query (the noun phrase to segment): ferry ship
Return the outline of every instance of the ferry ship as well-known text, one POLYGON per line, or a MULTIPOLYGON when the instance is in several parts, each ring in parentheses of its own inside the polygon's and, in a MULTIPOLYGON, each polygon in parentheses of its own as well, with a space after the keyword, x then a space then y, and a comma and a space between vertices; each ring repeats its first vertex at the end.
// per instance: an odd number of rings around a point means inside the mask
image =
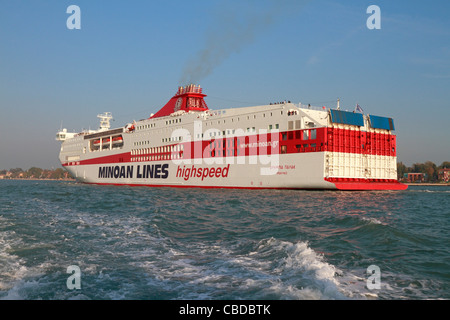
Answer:
POLYGON ((336 108, 316 107, 288 101, 257 106, 216 110, 209 109, 205 101, 206 96, 200 85, 180 86, 172 98, 155 114, 146 119, 134 121, 115 129, 110 128, 111 112, 99 114, 100 126, 98 130, 89 130, 76 133, 62 129, 57 133, 56 140, 61 141, 60 162, 78 181, 91 184, 166 187, 241 188, 249 189, 317 189, 340 190, 405 190, 407 186, 397 181, 396 140, 393 118, 362 114, 362 112, 341 110, 338 102, 336 108))

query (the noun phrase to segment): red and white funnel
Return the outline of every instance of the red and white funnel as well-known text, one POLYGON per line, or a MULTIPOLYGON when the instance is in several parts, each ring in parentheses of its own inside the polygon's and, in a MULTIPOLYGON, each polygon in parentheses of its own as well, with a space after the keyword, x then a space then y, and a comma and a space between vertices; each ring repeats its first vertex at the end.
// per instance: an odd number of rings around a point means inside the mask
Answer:
POLYGON ((183 111, 187 112, 191 111, 195 111, 199 112, 209 110, 203 98, 207 96, 202 93, 202 88, 198 85, 191 84, 184 87, 179 87, 177 93, 170 99, 166 105, 150 118, 156 118, 161 117, 168 116, 173 113, 179 111, 183 111))

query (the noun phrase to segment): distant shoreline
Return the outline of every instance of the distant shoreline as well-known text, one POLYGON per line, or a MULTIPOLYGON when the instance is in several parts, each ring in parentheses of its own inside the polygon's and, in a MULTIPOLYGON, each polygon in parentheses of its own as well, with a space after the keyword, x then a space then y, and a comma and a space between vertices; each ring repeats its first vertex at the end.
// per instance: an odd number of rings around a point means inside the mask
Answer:
POLYGON ((450 183, 403 183, 409 186, 450 186, 450 183))

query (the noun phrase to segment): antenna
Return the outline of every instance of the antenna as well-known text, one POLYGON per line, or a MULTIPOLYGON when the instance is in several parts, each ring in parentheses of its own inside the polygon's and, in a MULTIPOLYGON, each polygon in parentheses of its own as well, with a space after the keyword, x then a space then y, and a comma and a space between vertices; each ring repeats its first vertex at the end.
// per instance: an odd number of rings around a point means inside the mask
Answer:
POLYGON ((100 118, 100 126, 99 131, 104 131, 109 130, 110 126, 110 120, 114 119, 113 118, 111 113, 109 112, 105 112, 105 113, 97 115, 98 118, 100 118))

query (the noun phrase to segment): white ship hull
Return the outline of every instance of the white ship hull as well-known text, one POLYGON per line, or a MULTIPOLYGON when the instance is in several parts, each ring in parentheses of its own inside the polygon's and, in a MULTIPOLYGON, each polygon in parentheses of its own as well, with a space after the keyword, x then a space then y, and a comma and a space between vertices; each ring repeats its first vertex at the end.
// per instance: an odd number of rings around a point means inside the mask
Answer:
POLYGON ((324 180, 324 152, 305 155, 285 155, 280 157, 281 161, 275 168, 258 164, 237 164, 237 159, 234 163, 228 163, 225 158, 222 164, 204 165, 197 165, 175 164, 171 161, 144 162, 123 164, 107 164, 66 166, 67 170, 78 180, 85 183, 142 186, 159 186, 221 188, 263 188, 312 189, 335 189, 335 185, 324 180), (274 175, 262 175, 263 170, 274 170, 274 175))

